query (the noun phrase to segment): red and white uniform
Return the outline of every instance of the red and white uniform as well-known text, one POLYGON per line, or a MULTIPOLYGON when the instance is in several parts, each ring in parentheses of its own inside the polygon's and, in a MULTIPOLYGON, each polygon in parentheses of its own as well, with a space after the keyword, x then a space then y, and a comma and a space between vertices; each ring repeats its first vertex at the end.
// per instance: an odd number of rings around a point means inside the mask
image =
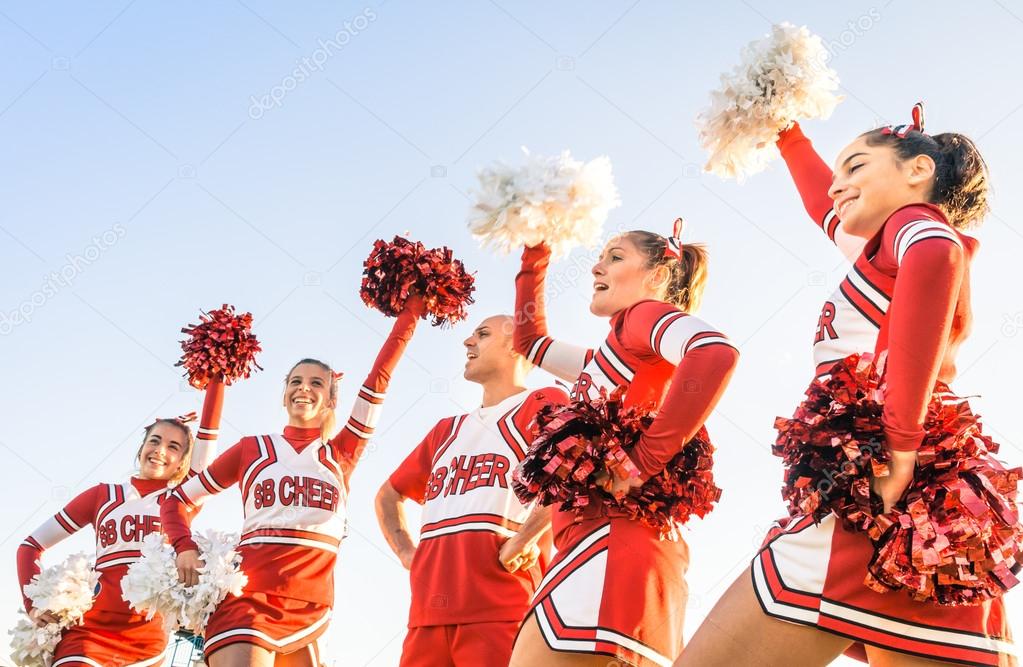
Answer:
POLYGON ((401 667, 506 665, 510 659, 515 636, 550 557, 551 535, 540 538, 541 558, 535 567, 509 574, 497 559, 502 543, 517 532, 532 510, 519 502, 510 484, 511 474, 533 441, 529 426, 542 405, 567 403, 567 395, 559 388, 550 387, 536 391, 518 393, 495 405, 441 420, 393 473, 388 481, 401 495, 423 504, 420 540, 411 568, 411 604, 407 634, 401 658, 401 667))
POLYGON ((319 429, 286 427, 282 435, 247 436, 223 453, 204 472, 180 486, 162 507, 161 514, 165 531, 177 553, 196 549, 189 526, 188 508, 199 506, 210 496, 238 483, 241 491, 244 519, 238 552, 248 581, 241 596, 227 598, 213 613, 206 627, 204 651, 207 657, 222 647, 241 642, 254 644, 279 654, 315 650, 314 642, 328 627, 334 595, 333 573, 340 543, 346 532, 349 479, 377 423, 391 375, 415 329, 417 316, 406 310, 397 319, 357 397, 350 418, 340 433, 329 442, 322 441, 319 429))
MULTIPOLYGON (((818 375, 827 375, 829 362, 856 353, 887 353, 887 388, 883 416, 888 445, 903 452, 919 448, 927 403, 936 380, 948 383, 955 378, 955 354, 970 330, 969 264, 978 242, 951 227, 938 207, 917 203, 894 212, 874 238, 863 244, 850 273, 824 308, 814 343, 818 375)), ((755 587, 765 613, 784 620, 809 625, 868 644, 937 660, 974 665, 998 665, 1006 655, 1015 655, 1001 599, 974 606, 947 607, 916 601, 901 592, 876 593, 862 584, 873 549, 868 536, 843 529, 831 515, 815 526, 811 518, 798 516, 777 523, 751 567, 755 587)), ((797 126, 782 134, 779 145, 810 214, 833 240, 842 239, 841 224, 831 211, 831 200, 824 195, 831 183, 831 173, 797 126)), ((849 655, 865 660, 862 646, 855 644, 849 655)))
MULTIPOLYGON (((127 482, 118 484, 99 484, 78 495, 59 512, 36 529, 19 547, 17 556, 19 580, 22 590, 40 570, 39 560, 45 551, 88 525, 92 526, 96 535, 96 569, 100 575, 95 598, 82 623, 66 630, 54 653, 54 667, 143 667, 162 664, 168 640, 159 615, 148 621, 144 614, 136 613, 122 598, 121 581, 130 565, 140 558, 142 541, 148 534, 161 531, 160 506, 167 497, 167 481, 132 478, 127 482)), ((224 385, 215 382, 208 387, 204 404, 202 426, 192 454, 190 476, 194 476, 208 465, 214 456, 224 385)), ((24 597, 25 610, 31 609, 31 601, 24 597)))
MULTIPOLYGON (((515 346, 534 363, 574 385, 572 398, 592 398, 623 385, 626 405, 659 405, 659 414, 630 455, 644 478, 660 472, 703 425, 725 389, 739 354, 723 334, 699 319, 657 300, 642 301, 612 316, 607 340, 595 351, 552 340, 547 334, 543 290, 549 253, 544 247, 526 248, 517 282, 515 346)), ((553 650, 611 655, 631 665, 670 665, 682 649, 682 627, 687 591, 684 576, 688 566, 688 547, 684 541, 662 541, 656 530, 622 516, 608 516, 596 508, 580 517, 573 512, 555 511, 553 518, 555 557, 534 598, 532 609, 544 637, 553 650)))

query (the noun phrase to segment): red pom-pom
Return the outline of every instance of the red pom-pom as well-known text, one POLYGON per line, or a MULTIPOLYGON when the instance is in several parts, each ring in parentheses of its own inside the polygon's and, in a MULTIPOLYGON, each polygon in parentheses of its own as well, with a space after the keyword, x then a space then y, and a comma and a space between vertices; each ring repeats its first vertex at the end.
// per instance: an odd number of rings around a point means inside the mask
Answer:
POLYGON ((637 443, 654 418, 654 412, 624 406, 622 390, 592 401, 578 401, 562 406, 545 406, 536 415, 536 436, 528 453, 513 474, 513 488, 524 504, 536 500, 542 505, 561 503, 561 509, 581 513, 597 503, 604 513, 638 520, 658 530, 664 539, 678 539, 682 525, 694 514, 702 518, 711 511, 721 492, 714 482, 712 470, 714 448, 703 427, 661 471, 620 499, 603 489, 599 480, 610 476, 624 478, 638 474, 627 454, 637 443))
POLYGON ((774 452, 786 460, 786 484, 783 492, 792 513, 812 514, 818 521, 832 511, 848 528, 867 532, 874 543, 874 554, 868 566, 864 584, 879 592, 902 589, 915 599, 947 606, 978 604, 1000 596, 1018 582, 1015 575, 1023 562, 1023 531, 1015 504, 1021 468, 1007 469, 994 457, 1000 447, 982 429, 966 400, 954 395, 940 382, 930 400, 924 425, 925 437, 917 453, 918 462, 912 483, 890 512, 884 514, 880 498, 872 493, 872 477, 887 474, 887 455, 881 423, 883 389, 869 355, 854 355, 836 365, 827 381, 814 382, 792 420, 778 419, 779 436, 774 452))
POLYGON ((229 384, 240 378, 248 378, 254 369, 262 370, 255 360, 255 356, 261 349, 258 341, 251 331, 252 313, 235 314, 233 306, 225 304, 221 308, 202 314, 198 324, 185 326, 181 331, 189 337, 181 343, 183 354, 181 359, 176 365, 185 367, 185 376, 193 387, 204 390, 212 380, 219 380, 229 384))
POLYGON ((410 294, 417 293, 424 295, 426 314, 432 316, 434 326, 447 325, 463 320, 467 317, 466 306, 473 303, 474 277, 466 271, 462 262, 454 258, 451 250, 446 247, 427 250, 422 244, 398 236, 390 243, 377 239, 369 258, 363 263, 365 267, 360 294, 366 304, 389 316, 396 316, 401 313, 410 294))

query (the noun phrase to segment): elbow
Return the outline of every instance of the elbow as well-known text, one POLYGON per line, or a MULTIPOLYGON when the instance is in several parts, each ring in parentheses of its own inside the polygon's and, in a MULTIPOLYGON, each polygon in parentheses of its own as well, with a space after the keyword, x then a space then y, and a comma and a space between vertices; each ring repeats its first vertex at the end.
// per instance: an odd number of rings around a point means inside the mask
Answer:
POLYGON ((375 498, 375 506, 378 517, 383 516, 384 511, 387 506, 392 506, 400 501, 400 496, 389 481, 385 481, 381 486, 378 491, 375 498))

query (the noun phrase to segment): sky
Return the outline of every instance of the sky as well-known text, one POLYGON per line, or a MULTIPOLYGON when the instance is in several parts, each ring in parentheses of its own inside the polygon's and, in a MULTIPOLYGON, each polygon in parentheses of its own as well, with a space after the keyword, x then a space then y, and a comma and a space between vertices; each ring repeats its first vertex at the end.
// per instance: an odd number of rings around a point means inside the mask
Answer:
MULTIPOLYGON (((686 530, 691 549, 687 637, 749 560, 772 521, 783 515, 780 462, 770 454, 774 416, 790 414, 812 376, 811 341, 820 306, 848 270, 841 256, 808 221, 782 163, 739 184, 701 172, 705 159, 692 121, 743 46, 783 20, 808 27, 828 42, 845 98, 831 118, 803 126, 828 162, 858 133, 882 123, 907 122, 912 103, 924 99, 930 131, 959 131, 975 138, 991 169, 993 213, 976 233, 982 248, 972 268, 974 331, 960 352, 956 391, 969 396, 1010 464, 1023 464, 1023 430, 1017 420, 1023 336, 1018 210, 1023 93, 1016 84, 1023 47, 1023 12, 997 0, 973 3, 847 2, 677 2, 648 0, 547 2, 270 2, 263 0, 164 3, 120 0, 83 3, 0 3, 0 340, 0 458, 0 564, 0 627, 12 627, 19 601, 13 556, 20 541, 75 494, 100 481, 121 481, 131 474, 142 427, 153 419, 197 409, 202 401, 175 369, 182 326, 224 302, 253 313, 264 371, 228 389, 221 432, 224 449, 244 435, 279 431, 286 420, 279 402, 283 376, 294 360, 313 355, 346 372, 339 415, 345 415, 390 322, 357 296, 362 264, 375 239, 406 233, 430 246, 448 245, 477 275, 477 298, 467 322, 448 330, 421 326, 394 378, 378 434, 352 480, 350 536, 340 551, 330 643, 345 665, 395 665, 404 635, 408 600, 407 574, 385 546, 372 509, 377 488, 438 419, 477 407, 481 390, 461 378, 463 341, 476 321, 511 309, 516 258, 480 251, 464 227, 477 169, 495 160, 518 161, 523 146, 546 155, 568 149, 579 159, 609 156, 623 201, 607 225, 667 232, 679 214, 689 222, 684 240, 705 242, 711 252, 711 275, 701 316, 729 334, 742 351, 739 369, 708 426, 718 449, 715 471, 724 494, 717 510, 686 530)), ((553 336, 582 344, 599 344, 608 328, 588 312, 591 252, 581 250, 551 267, 550 319, 553 336)), ((209 502, 196 526, 238 530, 242 513, 234 489, 209 502)), ((47 552, 44 564, 95 547, 90 529, 47 552)), ((1023 594, 1014 590, 1005 598, 1017 631, 1023 624, 1023 594)), ((542 387, 552 379, 536 370, 529 385, 542 387)))

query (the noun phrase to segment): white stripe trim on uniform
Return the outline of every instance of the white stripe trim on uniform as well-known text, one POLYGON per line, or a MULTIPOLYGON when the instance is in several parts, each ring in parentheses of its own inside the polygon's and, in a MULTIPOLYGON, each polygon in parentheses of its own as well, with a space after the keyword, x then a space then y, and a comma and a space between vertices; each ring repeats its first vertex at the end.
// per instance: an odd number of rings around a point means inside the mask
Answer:
POLYGON ((95 565, 94 569, 99 570, 107 569, 108 568, 119 565, 132 564, 139 561, 141 557, 139 556, 128 556, 104 562, 104 563, 95 565))
POLYGON ((718 335, 714 336, 710 336, 703 338, 691 343, 687 351, 687 352, 706 345, 715 344, 723 344, 734 347, 730 340, 725 335, 718 335))
POLYGON ((294 545, 323 550, 331 553, 335 553, 339 550, 339 545, 334 545, 320 541, 295 537, 281 536, 271 536, 261 535, 247 538, 239 542, 237 546, 248 546, 258 544, 275 544, 294 545))
POLYGON ((215 435, 219 435, 219 428, 209 428, 201 426, 196 431, 200 434, 215 435))
POLYGON ((346 423, 346 428, 362 439, 370 439, 374 433, 370 432, 363 431, 352 425, 351 422, 346 423))
MULTIPOLYGON (((72 526, 77 530, 81 530, 82 526, 76 522, 62 509, 58 513, 62 520, 66 522, 72 526)), ((63 526, 60 527, 63 529, 63 526)))
POLYGON ((256 441, 259 455, 245 470, 240 481, 240 488, 244 489, 249 483, 249 478, 254 470, 264 462, 269 459, 269 450, 264 440, 267 436, 257 436, 256 441))
POLYGON ((251 628, 240 628, 228 630, 208 638, 204 641, 207 648, 218 642, 233 636, 244 635, 257 637, 274 646, 281 647, 300 640, 313 633, 330 620, 331 610, 328 609, 324 616, 309 626, 297 632, 277 640, 262 632, 251 628))
POLYGON ((883 617, 861 610, 835 604, 823 598, 820 605, 820 612, 855 623, 877 628, 894 634, 923 641, 946 643, 977 649, 1016 655, 1016 647, 1011 643, 997 639, 935 628, 926 628, 883 617))
MULTIPOLYGON (((548 643, 557 650, 565 651, 595 653, 597 641, 612 643, 642 656, 663 667, 671 667, 673 661, 650 648, 625 635, 603 628, 592 628, 596 634, 596 639, 567 639, 558 637, 549 620, 541 604, 535 610, 540 629, 548 643)), ((571 628, 575 629, 592 629, 590 628, 571 628)))
POLYGON ((541 590, 566 567, 572 563, 580 554, 594 544, 595 542, 608 536, 610 532, 610 523, 593 532, 584 539, 555 566, 549 569, 547 573, 536 590, 541 590))
POLYGON ((540 348, 549 338, 548 336, 540 336, 533 344, 530 349, 527 355, 527 358, 530 362, 535 364, 535 358, 540 348))
POLYGON ((766 566, 763 562, 762 557, 758 556, 755 561, 752 569, 754 582, 761 603, 770 615, 810 624, 817 626, 819 619, 819 611, 812 610, 779 602, 775 599, 765 577, 763 570, 766 566))
POLYGON ((889 298, 869 284, 859 273, 855 268, 846 276, 848 280, 865 299, 871 303, 883 313, 886 313, 891 302, 889 298))
POLYGON ((834 208, 828 210, 828 213, 824 217, 821 224, 821 228, 825 233, 828 237, 833 239, 834 234, 828 230, 833 219, 837 216, 834 208))
POLYGON ((650 340, 650 348, 662 356, 664 356, 658 348, 656 341, 662 328, 668 320, 678 317, 682 313, 676 312, 669 312, 657 320, 651 331, 650 340))
MULTIPOLYGON (((107 667, 91 659, 84 656, 76 655, 71 656, 66 656, 54 662, 51 667, 56 667, 71 662, 80 662, 97 667, 107 667)), ((163 661, 167 651, 165 650, 155 657, 138 662, 125 665, 125 667, 149 667, 157 664, 163 661)))
POLYGON ((522 406, 521 405, 517 408, 503 420, 514 439, 524 453, 529 451, 530 446, 523 437, 514 421, 514 418, 518 413, 522 406))
POLYGON ((614 352, 610 347, 606 341, 601 345, 600 350, 608 361, 627 381, 631 382, 634 378, 635 372, 628 367, 614 352))
POLYGON ((928 219, 923 219, 907 223, 897 234, 894 245, 897 263, 901 264, 904 256, 910 246, 917 242, 926 238, 939 237, 947 238, 960 246, 959 238, 948 225, 928 219))
POLYGON ((209 485, 218 490, 218 492, 223 492, 227 487, 222 486, 215 480, 207 468, 200 473, 204 480, 209 483, 209 485))
POLYGON ((117 502, 116 485, 107 484, 108 498, 98 509, 96 513, 96 518, 103 517, 109 511, 109 507, 117 502))
POLYGON ((492 532, 509 538, 515 535, 517 531, 501 525, 490 522, 471 522, 469 523, 462 523, 422 532, 420 535, 421 540, 462 532, 483 530, 492 532))
POLYGON ((375 398, 382 399, 386 398, 386 392, 376 392, 364 385, 361 387, 361 391, 375 398))

